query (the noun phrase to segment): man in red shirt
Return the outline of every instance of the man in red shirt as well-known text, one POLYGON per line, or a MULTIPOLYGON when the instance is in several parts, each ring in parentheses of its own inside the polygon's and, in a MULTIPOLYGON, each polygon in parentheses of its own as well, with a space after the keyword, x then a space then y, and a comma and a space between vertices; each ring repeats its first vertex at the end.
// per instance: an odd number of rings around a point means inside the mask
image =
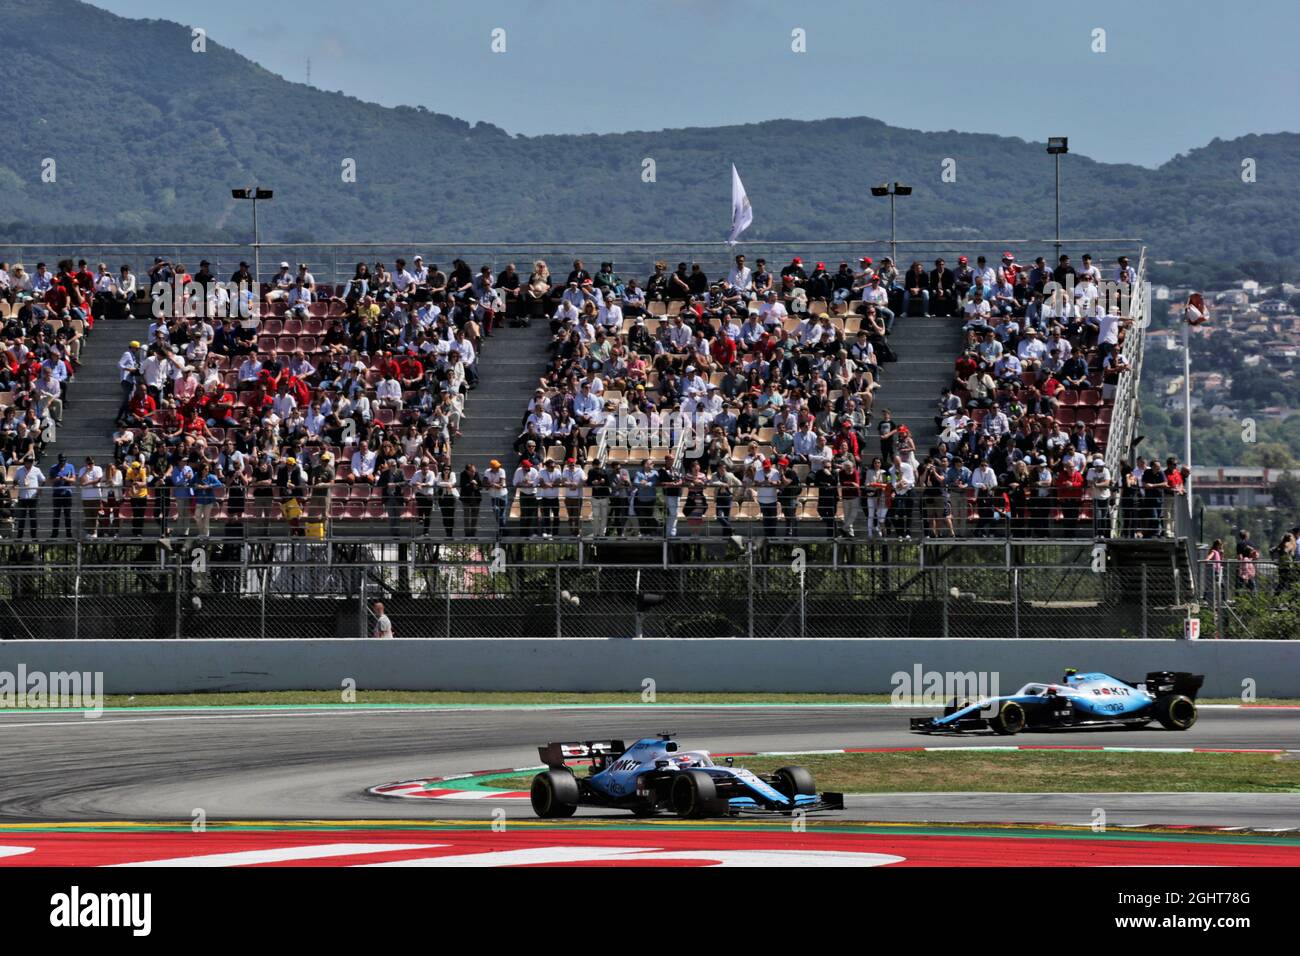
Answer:
POLYGON ((401 382, 404 389, 410 390, 422 387, 425 370, 423 364, 413 352, 408 352, 398 360, 399 375, 397 377, 401 382))
POLYGON ((152 416, 158 407, 156 400, 148 392, 143 383, 137 386, 136 391, 129 404, 127 420, 128 425, 146 427, 152 423, 152 416))
POLYGON ((710 347, 710 354, 716 367, 723 369, 729 368, 736 359, 738 352, 735 341, 725 334, 718 334, 714 339, 710 347))
POLYGON ((1073 536, 1077 530, 1080 508, 1084 487, 1083 475, 1075 470, 1072 460, 1066 459, 1054 482, 1058 502, 1062 515, 1062 520, 1066 535, 1073 536))
MULTIPOLYGON (((1166 461, 1165 477, 1167 485, 1165 493, 1167 497, 1186 495, 1184 478, 1175 456, 1169 456, 1166 461)), ((1164 507, 1163 512, 1164 532, 1166 536, 1172 537, 1174 533, 1173 525, 1175 513, 1175 507, 1164 507)))

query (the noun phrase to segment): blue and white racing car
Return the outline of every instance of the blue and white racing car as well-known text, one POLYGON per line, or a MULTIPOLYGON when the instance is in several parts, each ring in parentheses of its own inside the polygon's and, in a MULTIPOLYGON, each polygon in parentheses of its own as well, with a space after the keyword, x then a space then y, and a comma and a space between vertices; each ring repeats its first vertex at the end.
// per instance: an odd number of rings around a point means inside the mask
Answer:
POLYGON ((640 817, 670 812, 684 818, 732 816, 743 814, 794 814, 798 811, 843 810, 843 795, 838 793, 817 793, 812 775, 804 768, 790 765, 765 776, 734 766, 731 757, 721 766, 715 764, 708 751, 683 751, 670 734, 641 739, 626 747, 622 740, 552 743, 538 748, 547 769, 535 776, 529 792, 533 809, 539 818, 570 818, 579 806, 625 809, 640 817), (587 776, 576 776, 567 761, 589 760, 592 768, 587 776))
POLYGON ((1197 720, 1196 697, 1204 681, 1203 675, 1165 671, 1148 673, 1143 682, 1127 682, 1099 672, 1081 674, 1070 668, 1060 683, 1028 683, 1015 694, 976 701, 952 701, 938 718, 911 718, 910 729, 915 732, 936 733, 987 729, 1007 736, 1026 730, 1050 730, 1074 727, 1119 726, 1141 728, 1155 719, 1167 730, 1187 731, 1197 720))

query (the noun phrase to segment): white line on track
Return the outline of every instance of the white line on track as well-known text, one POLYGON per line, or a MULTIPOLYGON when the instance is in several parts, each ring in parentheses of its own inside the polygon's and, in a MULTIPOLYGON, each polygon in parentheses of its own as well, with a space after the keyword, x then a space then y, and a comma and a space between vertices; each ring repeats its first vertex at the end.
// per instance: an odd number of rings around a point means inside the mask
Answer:
MULTIPOLYGON (((20 720, 6 721, 0 718, 0 731, 17 728, 63 726, 107 726, 146 722, 212 720, 293 718, 320 717, 346 717, 403 714, 411 713, 404 710, 366 710, 362 711, 314 711, 290 713, 276 712, 266 712, 231 714, 202 714, 181 716, 143 717, 109 717, 89 718, 78 715, 70 715, 64 719, 44 721, 30 721, 20 720)), ((437 713, 455 713, 459 711, 440 711, 437 713)))
POLYGON ((344 856, 366 855, 402 851, 446 848, 446 844, 356 843, 337 843, 333 844, 298 846, 243 851, 114 864, 118 867, 223 867, 321 859, 344 856))

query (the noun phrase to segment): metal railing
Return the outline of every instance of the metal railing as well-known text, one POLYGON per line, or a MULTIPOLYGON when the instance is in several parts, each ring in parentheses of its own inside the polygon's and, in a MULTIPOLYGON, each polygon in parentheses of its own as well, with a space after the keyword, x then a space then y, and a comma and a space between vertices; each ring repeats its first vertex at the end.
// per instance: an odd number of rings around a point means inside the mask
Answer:
POLYGON ((1196 603, 1191 611, 1201 619, 1201 639, 1267 639, 1300 640, 1300 567, 1294 562, 1247 560, 1228 560, 1217 562, 1203 560, 1196 563, 1196 603))
MULTIPOLYGON (((365 540, 436 543, 519 541, 548 537, 559 540, 659 540, 665 536, 668 503, 676 504, 676 541, 717 539, 822 541, 921 540, 1061 540, 1175 536, 1176 496, 1164 496, 1156 508, 1125 509, 1114 492, 1107 507, 1100 508, 1086 495, 1071 505, 1052 496, 1028 499, 1026 508, 1007 514, 998 495, 980 499, 962 490, 928 498, 919 490, 885 504, 877 497, 835 500, 823 506, 816 491, 804 486, 765 509, 748 489, 736 489, 730 508, 720 507, 713 486, 695 501, 685 487, 675 499, 660 493, 642 509, 635 495, 595 501, 587 488, 579 499, 558 495, 553 517, 536 507, 525 509, 520 495, 509 496, 500 512, 486 494, 477 504, 455 498, 416 497, 404 483, 388 498, 370 484, 337 482, 294 495, 279 487, 246 489, 238 502, 227 487, 218 488, 211 506, 171 489, 150 486, 142 499, 121 492, 88 499, 44 485, 29 499, 11 481, 6 489, 0 481, 0 542, 156 543, 159 539, 204 541, 365 540)), ((671 450, 677 468, 683 463, 681 442, 671 450)))
POLYGON ((116 548, 110 557, 88 548, 77 566, 48 554, 0 566, 0 639, 147 638, 297 639, 367 636, 373 601, 383 601, 399 637, 477 638, 504 637, 878 638, 883 637, 1177 637, 1186 617, 1175 570, 1154 565, 1098 571, 1087 548, 1040 546, 1041 563, 1007 565, 992 543, 948 554, 921 547, 819 545, 778 551, 749 548, 675 554, 671 563, 630 562, 623 556, 584 546, 351 546, 302 543, 226 544, 214 550, 143 548, 133 555, 116 548))
MULTIPOLYGON (((588 270, 594 274, 602 261, 614 261, 617 273, 644 281, 658 260, 666 261, 671 271, 681 259, 700 263, 706 274, 725 275, 737 253, 746 255, 751 267, 760 256, 777 272, 796 255, 804 257, 807 271, 816 260, 825 261, 833 274, 842 260, 854 266, 864 254, 878 261, 891 253, 889 238, 818 240, 743 240, 733 248, 721 242, 637 241, 521 243, 513 242, 482 243, 437 240, 349 243, 96 243, 65 244, 41 243, 0 243, 0 261, 23 264, 30 275, 41 260, 52 269, 61 258, 85 258, 93 271, 102 260, 116 276, 119 265, 129 264, 141 281, 156 255, 186 266, 192 275, 203 259, 209 260, 214 275, 225 281, 243 261, 252 266, 259 254, 264 263, 260 281, 268 282, 281 262, 307 263, 318 281, 341 285, 353 276, 356 263, 383 261, 390 269, 398 256, 410 261, 419 253, 427 265, 438 264, 445 272, 455 258, 464 258, 474 272, 485 263, 498 270, 513 261, 525 279, 536 259, 546 260, 555 279, 563 280, 574 258, 582 258, 588 270)), ((942 256, 951 264, 962 253, 974 258, 983 253, 993 265, 1003 251, 1011 251, 1024 263, 1054 247, 1056 239, 943 238, 897 240, 898 250, 927 262, 942 256)), ((1134 254, 1142 240, 1125 237, 1062 239, 1059 244, 1068 250, 1090 251, 1099 263, 1108 255, 1134 254)))

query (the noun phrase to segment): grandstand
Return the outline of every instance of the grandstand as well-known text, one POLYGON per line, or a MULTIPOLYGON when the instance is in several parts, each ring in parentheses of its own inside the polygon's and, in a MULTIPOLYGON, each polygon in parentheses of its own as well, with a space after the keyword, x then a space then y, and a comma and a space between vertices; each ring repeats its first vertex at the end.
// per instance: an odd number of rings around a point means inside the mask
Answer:
POLYGON ((82 536, 150 539, 172 535, 463 540, 549 536, 608 540, 613 535, 781 538, 1001 536, 1015 538, 1099 537, 1168 534, 1163 491, 1120 504, 1141 363, 1141 255, 1118 300, 1091 293, 1042 301, 1042 285, 1073 274, 1032 271, 1030 246, 1003 242, 1011 258, 989 268, 980 250, 930 244, 907 257, 926 261, 918 281, 866 244, 741 245, 743 268, 716 247, 629 245, 600 248, 282 247, 283 267, 254 293, 247 248, 9 250, 2 303, 8 361, 0 402, 11 407, 1 446, 10 502, 0 499, 0 533, 48 538, 56 518, 82 536), (1005 367, 1032 329, 1085 358, 1082 370, 1046 355, 1005 367), (18 263, 83 260, 45 283, 18 263), (51 479, 60 452, 75 471, 71 488, 51 479), (42 365, 67 373, 60 389, 41 391, 42 365), (1111 481, 1106 494, 1087 477, 1098 454, 1111 481), (140 386, 123 412, 122 365, 140 386), (39 469, 40 488, 22 482, 28 452, 39 469), (498 523, 491 481, 504 482, 503 522, 498 523), (939 256, 957 268, 927 272, 939 256), (104 471, 85 478, 86 455, 104 471), (883 450, 900 456, 871 467, 883 450), (133 294, 120 281, 138 275, 133 294))

